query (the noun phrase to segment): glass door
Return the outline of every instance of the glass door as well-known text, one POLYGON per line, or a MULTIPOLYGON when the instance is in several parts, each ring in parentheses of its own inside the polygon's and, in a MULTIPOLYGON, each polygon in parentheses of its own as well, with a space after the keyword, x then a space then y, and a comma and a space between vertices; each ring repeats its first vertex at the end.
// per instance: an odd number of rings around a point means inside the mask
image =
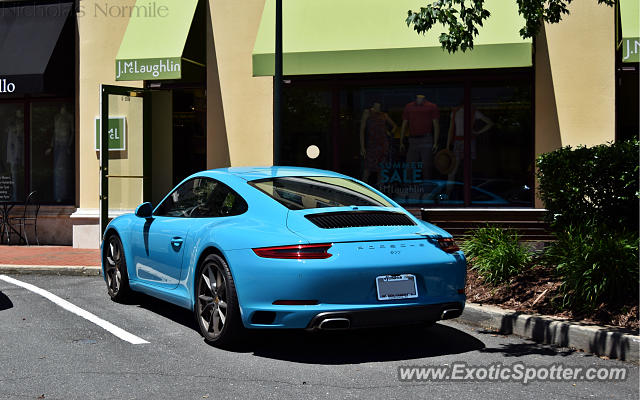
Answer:
POLYGON ((151 138, 150 131, 151 105, 149 91, 139 88, 105 85, 101 85, 101 115, 96 120, 96 147, 100 154, 101 183, 100 188, 100 216, 101 234, 103 233, 110 219, 123 213, 133 211, 140 203, 150 200, 151 190, 151 156, 151 138))

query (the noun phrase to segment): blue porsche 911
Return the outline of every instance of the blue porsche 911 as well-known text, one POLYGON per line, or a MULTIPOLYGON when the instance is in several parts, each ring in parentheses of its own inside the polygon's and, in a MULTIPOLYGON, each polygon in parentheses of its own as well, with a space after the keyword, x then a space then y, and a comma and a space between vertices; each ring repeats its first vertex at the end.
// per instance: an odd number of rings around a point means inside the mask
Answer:
POLYGON ((407 324, 426 324, 459 316, 465 304, 466 261, 450 234, 413 216, 389 198, 366 184, 344 175, 322 170, 288 167, 247 167, 203 171, 188 177, 169 193, 155 208, 149 203, 140 204, 134 213, 114 218, 105 231, 102 248, 102 267, 109 294, 113 300, 122 301, 133 292, 141 292, 191 310, 205 339, 216 345, 231 344, 245 328, 264 329, 282 328, 321 329, 340 329, 407 324))

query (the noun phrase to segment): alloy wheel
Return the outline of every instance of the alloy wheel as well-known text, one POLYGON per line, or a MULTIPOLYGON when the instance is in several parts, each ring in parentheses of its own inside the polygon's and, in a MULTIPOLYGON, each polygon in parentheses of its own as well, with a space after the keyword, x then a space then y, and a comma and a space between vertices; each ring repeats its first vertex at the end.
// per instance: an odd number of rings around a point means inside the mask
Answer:
POLYGON ((122 270, 123 256, 122 245, 116 236, 112 236, 109 238, 106 257, 106 266, 105 273, 107 280, 107 284, 110 294, 113 296, 117 295, 120 290, 122 283, 122 270))
POLYGON ((215 264, 206 264, 203 268, 201 274, 198 291, 198 313, 202 325, 206 330, 211 339, 218 337, 221 333, 226 323, 227 311, 227 304, 226 281, 225 276, 215 264))

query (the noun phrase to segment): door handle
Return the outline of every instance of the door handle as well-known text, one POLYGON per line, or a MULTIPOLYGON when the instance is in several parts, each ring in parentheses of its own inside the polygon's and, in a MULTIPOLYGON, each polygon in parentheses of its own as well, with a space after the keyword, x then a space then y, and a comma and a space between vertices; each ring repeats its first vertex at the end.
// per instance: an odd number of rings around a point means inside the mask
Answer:
POLYGON ((180 248, 183 243, 183 239, 179 237, 175 237, 171 239, 171 243, 173 247, 177 249, 180 248))

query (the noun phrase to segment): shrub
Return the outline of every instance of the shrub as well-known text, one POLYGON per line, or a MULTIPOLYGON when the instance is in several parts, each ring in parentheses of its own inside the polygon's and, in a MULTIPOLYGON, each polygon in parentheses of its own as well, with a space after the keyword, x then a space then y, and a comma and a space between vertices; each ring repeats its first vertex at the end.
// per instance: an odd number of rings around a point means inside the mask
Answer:
POLYGON ((539 195, 549 213, 549 218, 556 230, 562 230, 565 226, 583 224, 589 219, 599 225, 607 225, 613 229, 638 230, 638 165, 639 141, 635 140, 617 142, 613 144, 577 148, 565 147, 538 157, 537 162, 539 186, 539 195))
POLYGON ((552 264, 557 265, 557 272, 562 279, 561 292, 563 296, 563 306, 575 311, 584 312, 594 311, 601 303, 619 305, 629 301, 633 304, 637 303, 639 279, 638 258, 638 237, 636 232, 615 232, 606 227, 589 222, 579 225, 569 226, 564 231, 557 233, 558 240, 545 251, 545 256, 552 264))
POLYGON ((518 237, 517 233, 513 231, 487 225, 474 231, 470 238, 465 241, 461 246, 467 257, 472 260, 472 268, 478 272, 485 282, 494 285, 502 283, 506 281, 511 277, 521 272, 531 260, 531 255, 528 249, 518 243, 518 237))

